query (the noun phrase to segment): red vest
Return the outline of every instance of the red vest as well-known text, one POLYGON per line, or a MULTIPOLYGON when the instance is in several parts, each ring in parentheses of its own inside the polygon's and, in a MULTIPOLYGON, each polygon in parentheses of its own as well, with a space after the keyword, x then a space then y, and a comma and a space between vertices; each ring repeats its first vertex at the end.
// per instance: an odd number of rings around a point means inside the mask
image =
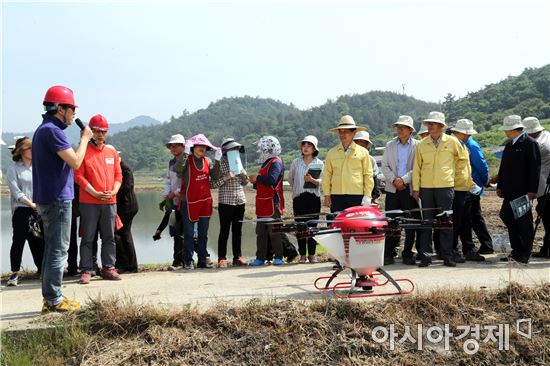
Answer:
POLYGON ((186 193, 188 216, 191 222, 197 221, 202 217, 210 217, 212 214, 212 209, 213 203, 210 189, 209 178, 209 167, 207 159, 203 157, 203 169, 199 170, 196 168, 193 157, 189 156, 188 160, 189 174, 186 193))
MULTIPOLYGON (((275 188, 271 185, 267 185, 257 181, 256 186, 257 191, 256 198, 256 213, 257 217, 272 217, 274 214, 274 195, 276 194, 279 199, 279 211, 281 215, 284 213, 284 199, 282 187, 283 178, 281 177, 275 188)), ((269 161, 269 163, 264 167, 259 170, 259 175, 266 176, 268 175, 269 169, 275 161, 282 161, 277 156, 269 161)))

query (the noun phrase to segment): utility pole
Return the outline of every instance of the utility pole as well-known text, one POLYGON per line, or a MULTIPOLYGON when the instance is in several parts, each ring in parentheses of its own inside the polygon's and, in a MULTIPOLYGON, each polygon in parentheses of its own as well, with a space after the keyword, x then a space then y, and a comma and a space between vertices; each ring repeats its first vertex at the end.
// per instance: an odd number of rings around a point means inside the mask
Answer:
POLYGON ((405 95, 405 88, 406 84, 404 82, 402 85, 401 83, 402 89, 402 95, 405 95))

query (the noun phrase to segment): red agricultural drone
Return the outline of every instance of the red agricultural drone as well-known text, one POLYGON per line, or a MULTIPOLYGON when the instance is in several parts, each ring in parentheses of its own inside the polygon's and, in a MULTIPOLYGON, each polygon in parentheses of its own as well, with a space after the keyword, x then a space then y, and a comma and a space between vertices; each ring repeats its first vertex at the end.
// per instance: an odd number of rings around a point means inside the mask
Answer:
POLYGON ((370 297, 408 294, 414 291, 416 285, 408 278, 393 278, 383 269, 385 240, 385 235, 400 236, 402 229, 425 229, 430 228, 442 230, 452 228, 451 211, 443 211, 439 209, 415 209, 408 211, 397 210, 381 212, 377 206, 356 206, 335 214, 327 214, 327 220, 310 220, 303 222, 270 222, 274 233, 295 233, 297 238, 314 237, 329 253, 337 259, 341 266, 330 275, 317 278, 314 283, 315 288, 321 291, 332 290, 336 297, 345 298, 370 297), (431 210, 439 211, 434 219, 412 218, 413 212, 431 210), (340 273, 347 269, 351 271, 351 281, 333 283, 340 273), (375 292, 374 288, 384 286, 391 283, 397 290, 384 292, 375 292), (325 223, 329 226, 325 228, 316 227, 320 223, 325 223), (399 284, 407 284, 406 289, 402 288, 399 284))

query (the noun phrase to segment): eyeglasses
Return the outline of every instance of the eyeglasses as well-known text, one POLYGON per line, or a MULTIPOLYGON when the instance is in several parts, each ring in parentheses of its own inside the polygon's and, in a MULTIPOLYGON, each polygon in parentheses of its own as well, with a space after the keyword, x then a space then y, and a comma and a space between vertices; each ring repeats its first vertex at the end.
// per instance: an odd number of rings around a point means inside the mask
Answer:
POLYGON ((107 131, 96 129, 92 129, 93 134, 94 133, 101 134, 105 134, 109 131, 107 131))
POLYGON ((74 113, 76 109, 76 107, 75 106, 66 104, 64 105, 60 105, 65 109, 71 109, 74 113))

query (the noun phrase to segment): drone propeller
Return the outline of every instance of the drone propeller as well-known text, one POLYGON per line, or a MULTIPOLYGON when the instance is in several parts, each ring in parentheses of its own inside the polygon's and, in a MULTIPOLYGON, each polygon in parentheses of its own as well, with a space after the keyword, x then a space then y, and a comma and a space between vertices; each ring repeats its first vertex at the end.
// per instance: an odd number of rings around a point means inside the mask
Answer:
POLYGON ((268 217, 264 218, 248 219, 239 220, 241 221, 239 222, 246 223, 271 223, 276 221, 277 222, 281 222, 280 219, 270 218, 272 217, 268 217))
POLYGON ((420 207, 418 208, 414 208, 407 211, 408 212, 416 212, 433 211, 440 211, 443 209, 439 208, 424 208, 420 207))

